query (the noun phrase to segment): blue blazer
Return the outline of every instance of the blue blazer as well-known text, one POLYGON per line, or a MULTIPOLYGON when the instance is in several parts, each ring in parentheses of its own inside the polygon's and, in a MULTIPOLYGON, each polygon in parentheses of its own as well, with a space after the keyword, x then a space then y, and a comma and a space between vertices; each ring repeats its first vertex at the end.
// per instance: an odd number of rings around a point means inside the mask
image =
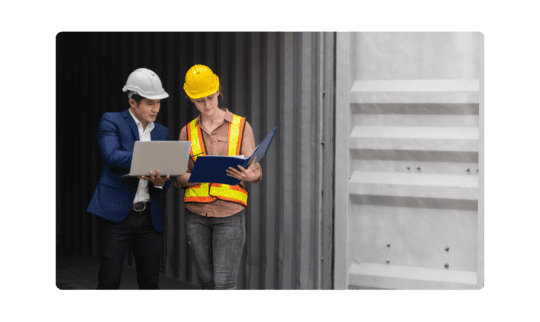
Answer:
MULTIPOLYGON (((105 113, 101 118, 98 129, 98 141, 100 150, 105 162, 103 171, 87 210, 88 212, 111 221, 120 222, 126 218, 133 203, 139 182, 139 178, 122 178, 122 175, 129 174, 135 141, 140 140, 137 126, 128 109, 123 112, 105 113)), ((164 221, 162 201, 162 196, 172 183, 170 179, 161 190, 153 187, 152 182, 148 181, 148 186, 150 198, 152 222, 156 230, 160 232, 164 230, 164 221)), ((154 128, 151 132, 151 141, 169 141, 169 129, 154 122, 154 128)))

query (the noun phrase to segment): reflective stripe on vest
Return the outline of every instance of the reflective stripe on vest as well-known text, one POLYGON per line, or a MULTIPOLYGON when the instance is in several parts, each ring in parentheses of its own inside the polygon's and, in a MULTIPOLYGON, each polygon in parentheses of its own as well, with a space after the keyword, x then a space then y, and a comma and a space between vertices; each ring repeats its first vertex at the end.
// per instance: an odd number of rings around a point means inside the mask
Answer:
MULTIPOLYGON (((188 129, 187 127, 188 140, 192 142, 191 147, 191 155, 199 155, 203 156, 207 154, 206 153, 202 133, 200 129, 200 125, 197 123, 197 119, 196 119, 189 123, 188 129)), ((193 161, 196 161, 197 156, 193 156, 193 161)))
POLYGON ((186 188, 185 192, 184 201, 187 202, 200 202, 207 203, 215 201, 217 198, 209 196, 209 188, 210 184, 208 183, 202 183, 188 188, 186 188))
POLYGON ((228 156, 240 155, 241 137, 242 137, 245 120, 246 119, 239 116, 233 114, 233 121, 230 123, 228 133, 228 142, 229 140, 228 149, 228 156))
MULTIPOLYGON (((202 183, 185 189, 184 202, 194 202, 207 203, 215 201, 217 199, 234 202, 247 206, 248 191, 237 185, 233 186, 224 184, 212 183, 202 183)), ((245 118, 233 114, 233 121, 229 124, 228 135, 228 156, 239 155, 242 141, 245 118)), ((206 152, 200 126, 195 119, 189 123, 187 128, 188 138, 192 143, 191 148, 191 154, 194 162, 198 155, 206 155, 206 152)))

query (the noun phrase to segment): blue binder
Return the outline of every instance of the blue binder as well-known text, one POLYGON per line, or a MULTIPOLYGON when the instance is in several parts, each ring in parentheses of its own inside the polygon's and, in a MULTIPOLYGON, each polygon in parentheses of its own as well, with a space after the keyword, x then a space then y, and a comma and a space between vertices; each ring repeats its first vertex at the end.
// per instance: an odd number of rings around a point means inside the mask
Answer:
POLYGON ((210 155, 197 157, 196 161, 192 170, 190 178, 188 182, 195 183, 219 183, 231 185, 236 185, 240 183, 240 180, 227 175, 226 171, 229 167, 238 168, 238 164, 247 169, 253 158, 256 157, 256 162, 258 162, 265 156, 277 129, 277 127, 272 131, 271 131, 263 141, 259 144, 251 155, 246 159, 230 156, 220 156, 210 155))

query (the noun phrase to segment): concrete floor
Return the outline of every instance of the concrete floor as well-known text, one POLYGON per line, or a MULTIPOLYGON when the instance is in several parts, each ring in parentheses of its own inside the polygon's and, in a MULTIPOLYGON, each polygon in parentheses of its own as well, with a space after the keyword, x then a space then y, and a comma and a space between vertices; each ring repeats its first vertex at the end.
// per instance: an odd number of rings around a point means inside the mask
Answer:
MULTIPOLYGON (((97 279, 99 264, 99 259, 95 257, 73 250, 58 247, 56 251, 56 284, 59 289, 64 290, 81 290, 96 289, 97 285, 97 279)), ((160 289, 177 289, 181 290, 188 289, 199 289, 201 288, 190 283, 180 281, 160 274, 159 281, 160 289)), ((121 284, 119 289, 138 289, 136 278, 136 268, 125 265, 123 269, 121 284)))
MULTIPOLYGON (((64 290, 95 290, 97 286, 97 278, 99 266, 99 259, 95 257, 73 250, 57 247, 56 254, 56 284, 59 289, 64 290)), ((159 283, 160 289, 178 290, 197 289, 201 287, 190 283, 177 280, 160 274, 159 283)), ((136 269, 130 266, 124 265, 120 289, 138 289, 136 278, 136 269)), ((349 285, 349 289, 368 290, 376 290, 379 288, 374 288, 351 285, 349 285)))

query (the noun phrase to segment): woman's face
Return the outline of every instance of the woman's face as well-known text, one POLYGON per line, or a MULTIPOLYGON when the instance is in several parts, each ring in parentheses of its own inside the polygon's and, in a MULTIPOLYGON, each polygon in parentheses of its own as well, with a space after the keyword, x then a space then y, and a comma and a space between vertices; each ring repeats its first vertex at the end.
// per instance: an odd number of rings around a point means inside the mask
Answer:
POLYGON ((220 93, 220 91, 217 92, 206 97, 201 98, 197 99, 191 99, 191 100, 195 105, 199 112, 206 115, 210 115, 214 113, 214 112, 218 110, 218 97, 220 93))

